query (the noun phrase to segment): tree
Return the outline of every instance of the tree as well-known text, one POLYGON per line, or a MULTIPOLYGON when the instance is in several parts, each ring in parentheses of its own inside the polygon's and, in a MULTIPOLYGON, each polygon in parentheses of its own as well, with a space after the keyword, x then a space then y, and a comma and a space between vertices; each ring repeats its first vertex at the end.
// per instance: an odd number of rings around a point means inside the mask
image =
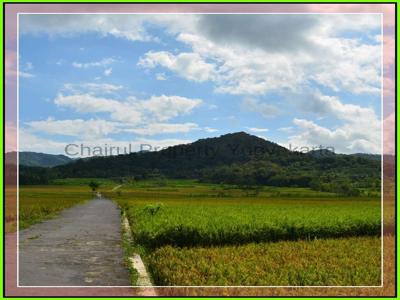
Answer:
POLYGON ((98 182, 92 181, 89 183, 89 186, 92 190, 93 192, 97 190, 99 188, 100 184, 98 182))

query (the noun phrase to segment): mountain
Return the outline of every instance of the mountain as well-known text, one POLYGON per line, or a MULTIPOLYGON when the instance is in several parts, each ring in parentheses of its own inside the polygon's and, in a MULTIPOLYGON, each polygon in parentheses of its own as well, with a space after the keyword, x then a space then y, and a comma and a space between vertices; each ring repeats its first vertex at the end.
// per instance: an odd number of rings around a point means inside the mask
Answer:
POLYGON ((71 177, 116 177, 127 176, 144 177, 149 176, 154 173, 160 173, 168 177, 187 177, 194 178, 198 177, 200 171, 208 167, 216 167, 222 165, 229 165, 233 163, 243 163, 261 157, 292 156, 297 155, 287 149, 276 144, 255 136, 242 132, 223 135, 219 137, 202 139, 192 143, 174 146, 155 152, 146 152, 134 153, 123 155, 104 157, 94 157, 89 160, 80 159, 70 164, 54 168, 60 176, 71 177))
MULTIPOLYGON (((21 165, 35 167, 52 167, 67 164, 73 161, 72 159, 64 155, 56 155, 43 153, 31 152, 19 152, 19 164, 21 165)), ((17 164, 17 152, 9 152, 5 154, 5 157, 7 164, 17 164)))
POLYGON ((192 143, 170 147, 159 151, 134 153, 123 155, 74 160, 67 164, 49 168, 28 167, 20 168, 20 184, 28 184, 45 183, 54 178, 83 177, 90 178, 115 178, 132 177, 139 179, 167 177, 168 178, 189 178, 207 182, 242 185, 261 185, 310 187, 317 190, 336 192, 340 194, 355 195, 361 190, 370 189, 377 190, 380 186, 380 175, 381 165, 380 161, 357 155, 334 154, 333 152, 319 150, 306 153, 291 151, 277 144, 243 132, 222 135, 218 137, 202 139, 192 143))

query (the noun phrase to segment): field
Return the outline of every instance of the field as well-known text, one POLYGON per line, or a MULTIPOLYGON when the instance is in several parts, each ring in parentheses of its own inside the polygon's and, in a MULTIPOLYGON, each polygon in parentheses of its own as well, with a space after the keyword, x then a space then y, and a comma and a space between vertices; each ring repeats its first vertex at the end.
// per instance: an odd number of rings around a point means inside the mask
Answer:
POLYGON ((367 235, 380 235, 380 223, 379 202, 375 201, 349 200, 345 201, 307 200, 246 199, 214 200, 193 199, 180 201, 176 200, 166 200, 153 204, 140 204, 135 201, 126 210, 136 241, 140 244, 150 248, 156 248, 164 245, 183 246, 242 244, 250 242, 270 242, 274 241, 367 235))
POLYGON ((328 239, 305 241, 250 244, 239 246, 229 246, 205 248, 177 248, 166 246, 158 249, 148 257, 149 267, 152 272, 154 280, 160 285, 193 286, 217 285, 222 286, 264 286, 268 285, 279 286, 305 286, 309 285, 328 286, 348 285, 352 286, 365 285, 380 285, 381 276, 380 267, 380 237, 357 237, 356 238, 334 239, 328 239))
POLYGON ((60 188, 59 186, 33 186, 31 187, 24 187, 20 188, 19 222, 20 229, 25 229, 31 225, 52 217, 53 217, 62 210, 91 199, 93 198, 91 191, 88 187, 64 186, 60 188))
MULTIPOLYGON (((20 229, 25 229, 31 225, 56 216, 60 211, 93 198, 93 194, 87 184, 93 179, 65 179, 63 180, 57 180, 50 185, 36 186, 38 185, 26 186, 21 186, 19 190, 19 213, 20 229)), ((7 186, 5 191, 6 197, 6 232, 14 232, 17 228, 17 190, 15 187, 7 186)), ((108 188, 115 185, 114 181, 106 180, 95 180, 101 183, 101 188, 108 188)))
MULTIPOLYGON (((74 205, 93 199, 93 195, 91 190, 88 185, 90 181, 95 180, 101 184, 100 190, 109 188, 115 186, 114 182, 109 180, 87 179, 65 179, 61 180, 57 180, 50 185, 42 186, 21 186, 19 192, 19 222, 20 229, 25 229, 31 225, 56 216, 59 212, 74 205)), ((15 189, 8 189, 10 207, 14 207, 15 210, 10 210, 6 217, 8 232, 16 230, 16 213, 15 204, 11 205, 11 199, 16 201, 16 193, 15 189)))
POLYGON ((147 181, 134 184, 126 184, 112 192, 106 192, 107 196, 117 201, 126 213, 130 223, 135 243, 134 250, 141 253, 156 285, 380 285, 380 199, 359 197, 349 198, 338 198, 334 194, 317 192, 303 188, 278 188, 264 187, 257 191, 229 186, 223 186, 197 183, 192 181, 147 181))
MULTIPOLYGON (((87 179, 58 180, 47 186, 25 186, 20 188, 20 227, 24 228, 48 218, 54 217, 61 210, 94 198, 88 185, 91 180, 99 181, 101 194, 116 201, 127 214, 135 243, 129 247, 130 251, 140 253, 156 285, 261 286, 348 285, 380 285, 381 274, 380 247, 380 199, 372 197, 338 197, 334 194, 317 192, 304 188, 287 188, 265 187, 255 189, 224 185, 206 184, 188 180, 149 180, 122 184, 109 180, 87 179)), ((7 224, 13 224, 13 216, 7 213, 7 224)), ((16 192, 9 189, 6 198, 9 204, 9 196, 16 192)), ((394 214, 388 210, 383 216, 390 217, 394 214)))

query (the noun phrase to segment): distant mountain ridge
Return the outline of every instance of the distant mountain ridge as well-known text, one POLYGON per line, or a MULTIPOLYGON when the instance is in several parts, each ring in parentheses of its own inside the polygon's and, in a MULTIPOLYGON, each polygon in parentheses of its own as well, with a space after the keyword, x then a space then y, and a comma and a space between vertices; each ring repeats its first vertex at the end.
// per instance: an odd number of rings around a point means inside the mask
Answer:
MULTIPOLYGON (((53 167, 68 164, 74 160, 64 155, 57 155, 35 152, 21 151, 23 152, 19 152, 19 165, 34 167, 53 167)), ((17 164, 17 152, 13 151, 14 152, 9 152, 5 154, 6 164, 17 164)))
POLYGON ((110 178, 121 179, 129 177, 138 180, 149 178, 185 178, 196 179, 200 181, 244 186, 249 185, 290 186, 295 187, 309 187, 316 190, 329 191, 350 196, 355 196, 361 191, 368 189, 374 192, 380 192, 381 168, 381 161, 372 156, 336 154, 327 150, 315 150, 308 153, 292 151, 277 144, 244 132, 237 132, 212 138, 201 139, 192 143, 174 146, 159 151, 131 153, 124 155, 101 157, 93 157, 89 159, 78 159, 66 164, 50 168, 28 167, 20 168, 20 184, 32 184, 45 183, 57 178, 110 178))
POLYGON ((139 152, 123 155, 103 157, 93 157, 89 160, 78 159, 71 164, 57 167, 56 169, 61 176, 92 177, 90 176, 100 177, 139 176, 142 174, 158 172, 168 177, 195 177, 201 169, 223 165, 229 165, 233 163, 244 163, 256 158, 265 157, 288 156, 294 157, 299 155, 277 144, 243 132, 221 135, 220 137, 201 139, 189 144, 185 144, 169 147, 160 151, 146 152, 139 152))

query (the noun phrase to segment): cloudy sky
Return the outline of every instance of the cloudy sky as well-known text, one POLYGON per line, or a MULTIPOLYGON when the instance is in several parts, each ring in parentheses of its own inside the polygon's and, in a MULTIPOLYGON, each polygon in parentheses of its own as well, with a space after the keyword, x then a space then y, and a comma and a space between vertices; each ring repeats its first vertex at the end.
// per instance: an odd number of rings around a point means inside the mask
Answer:
POLYGON ((80 14, 60 15, 29 14, 19 16, 20 86, 20 149, 51 153, 63 153, 66 144, 127 146, 129 142, 136 151, 140 144, 150 144, 155 148, 194 141, 200 138, 218 136, 229 132, 245 131, 291 148, 320 146, 333 147, 337 153, 381 153, 381 14, 287 14, 219 15, 215 14, 155 15, 80 14))

